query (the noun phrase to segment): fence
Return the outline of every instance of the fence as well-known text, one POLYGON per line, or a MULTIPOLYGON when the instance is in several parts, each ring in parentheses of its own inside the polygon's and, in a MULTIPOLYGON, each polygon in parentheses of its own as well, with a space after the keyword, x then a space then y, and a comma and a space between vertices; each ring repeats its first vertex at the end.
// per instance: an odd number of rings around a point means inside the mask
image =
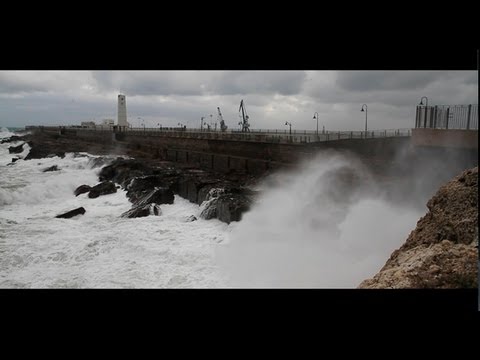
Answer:
POLYGON ((478 130, 478 104, 468 105, 446 105, 424 106, 417 106, 416 115, 415 128, 426 128, 451 129, 478 130))
MULTIPOLYGON (((244 141, 274 143, 309 143, 350 139, 364 139, 411 136, 411 129, 393 129, 369 131, 320 131, 317 135, 316 131, 306 130, 290 130, 254 129, 248 132, 242 132, 238 130, 228 130, 224 132, 219 130, 212 130, 191 129, 175 127, 169 128, 164 127, 158 128, 128 128, 108 130, 101 127, 59 126, 42 126, 37 128, 39 128, 43 131, 56 132, 61 133, 78 130, 84 131, 107 132, 119 132, 130 135, 145 136, 151 136, 181 138, 211 139, 233 141, 244 141)), ((38 127, 29 126, 28 128, 33 129, 38 127)))

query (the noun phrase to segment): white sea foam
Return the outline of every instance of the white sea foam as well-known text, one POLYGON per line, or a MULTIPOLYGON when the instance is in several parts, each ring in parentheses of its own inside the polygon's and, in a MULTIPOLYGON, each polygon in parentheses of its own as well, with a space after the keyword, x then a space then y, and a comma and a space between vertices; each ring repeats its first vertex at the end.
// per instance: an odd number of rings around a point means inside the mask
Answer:
POLYGON ((79 157, 69 154, 62 159, 58 157, 17 161, 9 166, 13 154, 8 154, 8 147, 14 145, 6 143, 0 146, 0 288, 32 287, 37 288, 126 288, 298 287, 355 287, 364 279, 374 274, 386 261, 392 250, 401 245, 422 214, 387 203, 378 194, 366 192, 354 196, 351 202, 339 204, 331 199, 342 195, 342 189, 326 182, 325 177, 332 170, 348 166, 361 170, 347 159, 331 155, 320 157, 295 173, 282 175, 265 181, 262 195, 240 223, 234 222, 228 225, 217 220, 204 220, 199 217, 202 208, 176 195, 173 205, 161 205, 162 215, 131 219, 120 218, 121 214, 131 208, 123 190, 91 200, 85 193, 74 197, 74 189, 82 184, 95 185, 98 181, 99 168, 91 169, 87 157, 79 157), (86 209, 86 214, 69 219, 56 219, 56 215, 82 206, 86 209), (56 164, 60 171, 42 172, 46 168, 56 164), (197 216, 198 221, 184 222, 189 215, 197 216))

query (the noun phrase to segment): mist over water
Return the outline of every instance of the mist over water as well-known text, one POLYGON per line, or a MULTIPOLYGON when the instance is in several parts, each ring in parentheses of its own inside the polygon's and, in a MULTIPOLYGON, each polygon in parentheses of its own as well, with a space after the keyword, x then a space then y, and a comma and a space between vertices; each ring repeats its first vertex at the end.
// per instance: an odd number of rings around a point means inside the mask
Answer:
MULTIPOLYGON (((18 287, 131 288, 174 288, 271 287, 354 288, 365 279, 372 276, 383 266, 393 250, 401 246, 427 208, 393 201, 355 158, 328 151, 288 172, 280 172, 264 179, 259 186, 260 194, 251 210, 245 214, 241 222, 223 223, 215 219, 206 221, 199 217, 201 207, 177 196, 173 205, 161 205, 163 215, 134 219, 120 218, 121 214, 131 207, 123 190, 91 200, 86 193, 76 197, 72 193, 78 185, 98 183, 98 169, 89 165, 90 154, 67 154, 63 159, 56 157, 18 161, 10 166, 12 156, 25 157, 29 150, 26 144, 22 154, 9 154, 7 148, 21 143, 0 143, 0 288, 18 287), (81 206, 86 209, 86 214, 70 219, 55 219, 56 215, 81 206), (42 172, 51 165, 57 165, 60 171, 42 172), (197 216, 197 222, 184 222, 189 215, 197 216)), ((11 136, 10 132, 0 131, 0 138, 11 136)))
POLYGON ((424 212, 412 206, 398 206, 385 198, 364 167, 355 159, 332 153, 326 153, 303 165, 295 172, 278 174, 264 181, 262 193, 253 209, 245 215, 240 223, 235 224, 229 236, 229 243, 217 250, 217 260, 228 276, 231 285, 235 287, 275 287, 350 288, 358 286, 361 281, 374 275, 385 263, 392 251, 401 246, 424 212))

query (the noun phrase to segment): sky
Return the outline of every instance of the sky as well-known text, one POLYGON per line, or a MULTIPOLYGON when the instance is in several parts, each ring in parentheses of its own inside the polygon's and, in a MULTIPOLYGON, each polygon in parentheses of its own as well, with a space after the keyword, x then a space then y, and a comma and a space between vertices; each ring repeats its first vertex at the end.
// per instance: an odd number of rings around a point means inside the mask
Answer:
POLYGON ((169 70, 165 71, 0 71, 0 127, 23 127, 27 125, 78 125, 83 121, 94 121, 98 123, 107 118, 117 120, 117 94, 126 94, 128 120, 133 127, 168 127, 182 125, 199 128, 202 116, 213 124, 218 121, 217 106, 221 111, 226 125, 231 129, 239 129, 239 101, 244 100, 251 129, 287 129, 286 122, 292 123, 292 129, 303 130, 316 130, 317 120, 312 118, 317 111, 319 129, 347 131, 364 130, 366 114, 369 130, 393 129, 406 129, 414 126, 416 107, 422 97, 427 96, 429 105, 458 104, 478 104, 478 76, 477 71, 311 71, 178 71, 169 70), (363 104, 367 104, 367 113, 360 111, 363 104))

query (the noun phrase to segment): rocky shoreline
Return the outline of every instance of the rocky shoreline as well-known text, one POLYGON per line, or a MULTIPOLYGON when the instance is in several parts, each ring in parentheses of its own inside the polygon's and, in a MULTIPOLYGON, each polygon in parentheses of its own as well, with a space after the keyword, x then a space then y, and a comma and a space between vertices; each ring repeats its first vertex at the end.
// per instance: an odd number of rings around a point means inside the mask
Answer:
MULTIPOLYGON (((132 204, 132 208, 120 216, 127 218, 162 215, 161 205, 174 203, 174 194, 201 206, 201 217, 205 219, 217 219, 226 223, 239 220, 251 207, 258 194, 252 189, 260 177, 235 172, 219 173, 203 170, 186 165, 156 159, 130 149, 116 149, 117 158, 111 158, 113 147, 103 144, 93 144, 79 140, 75 141, 39 134, 27 135, 13 136, 9 139, 3 139, 2 143, 24 141, 32 148, 25 159, 35 159, 54 156, 64 157, 67 152, 77 153, 76 156, 86 156, 78 152, 87 152, 101 156, 90 159, 90 166, 101 168, 97 184, 79 184, 72 197, 86 193, 92 198, 115 192, 120 188, 127 191, 127 197, 132 204)), ((441 187, 427 204, 429 212, 418 221, 416 228, 401 247, 393 252, 383 268, 372 278, 363 281, 358 288, 478 288, 478 166, 463 172, 441 187)), ((84 214, 88 209, 78 208, 56 217, 67 218, 84 214)), ((10 147, 10 154, 21 154, 24 144, 10 147)), ((184 221, 195 221, 196 217, 192 216, 184 221)), ((43 171, 57 171, 56 166, 43 171)), ((13 158, 11 165, 15 165, 17 158, 13 158)))
MULTIPOLYGON (((145 157, 143 153, 139 153, 129 150, 112 160, 111 157, 98 157, 90 159, 90 166, 95 167, 101 167, 99 174, 99 184, 80 184, 72 195, 77 196, 84 193, 88 193, 88 197, 92 198, 116 192, 120 188, 127 191, 127 197, 132 204, 132 208, 121 216, 126 218, 140 217, 152 215, 161 216, 161 204, 172 204, 176 195, 202 206, 201 217, 205 219, 218 219, 223 222, 239 221, 244 213, 249 210, 256 194, 250 187, 259 179, 252 175, 232 172, 224 174, 192 168, 174 163, 145 157)), ((86 156, 79 152, 89 152, 96 155, 110 155, 112 150, 109 146, 69 140, 40 134, 28 135, 16 136, 2 140, 3 143, 21 141, 25 143, 8 148, 11 154, 17 154, 23 151, 24 144, 28 144, 31 149, 25 160, 56 156, 64 157, 66 152, 73 152, 77 156, 86 156)), ((54 166, 43 171, 56 171, 58 167, 54 166)), ((74 214, 82 214, 86 211, 74 212, 74 214)), ((12 164, 18 159, 14 157, 12 164)), ((58 216, 64 218, 64 214, 58 216)))
POLYGON ((478 250, 478 167, 466 170, 441 187, 433 197, 427 202, 428 213, 418 221, 416 228, 412 231, 406 241, 399 249, 395 250, 381 270, 371 279, 367 279, 360 284, 358 288, 477 288, 479 259, 478 250))

